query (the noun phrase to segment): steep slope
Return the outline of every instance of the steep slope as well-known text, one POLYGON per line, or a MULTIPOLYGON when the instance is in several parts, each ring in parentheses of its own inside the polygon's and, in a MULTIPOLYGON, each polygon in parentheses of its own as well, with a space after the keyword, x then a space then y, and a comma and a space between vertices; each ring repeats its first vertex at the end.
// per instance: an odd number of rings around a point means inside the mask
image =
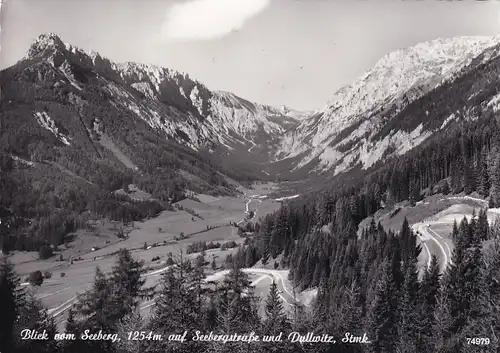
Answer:
MULTIPOLYGON (((204 180, 216 171, 206 163, 193 163, 201 158, 192 150, 182 146, 181 141, 190 147, 197 141, 183 141, 182 126, 192 123, 187 115, 176 115, 176 110, 141 98, 138 92, 101 75, 93 70, 74 62, 71 57, 56 49, 33 54, 33 46, 27 59, 2 72, 2 129, 0 139, 2 150, 34 162, 50 161, 59 163, 57 158, 84 158, 91 166, 102 161, 121 172, 150 174, 158 168, 170 167, 170 174, 179 169, 205 174, 204 180)), ((100 177, 96 173, 96 167, 84 170, 76 166, 66 167, 87 180, 100 177)), ((211 133, 207 131, 201 138, 211 133)))
MULTIPOLYGON (((173 202, 183 198, 186 189, 213 194, 230 194, 235 192, 234 187, 228 185, 218 167, 191 148, 198 141, 215 135, 210 131, 195 135, 199 140, 183 139, 181 127, 195 125, 195 117, 178 109, 144 97, 113 73, 95 69, 92 65, 76 59, 75 48, 67 48, 55 37, 51 37, 47 42, 39 42, 31 47, 26 58, 11 67, 0 72, 1 91, 0 122, 0 208, 25 221, 0 235, 0 246, 9 248, 35 250, 47 243, 59 245, 68 233, 85 225, 88 218, 109 218, 116 221, 127 222, 153 216, 173 202), (147 201, 136 201, 125 195, 118 195, 114 192, 132 183, 153 197, 147 201)), ((81 58, 91 60, 91 56, 81 58)))
MULTIPOLYGON (((170 137, 196 150, 205 147, 213 148, 222 145, 231 150, 249 150, 255 143, 266 141, 268 146, 273 144, 277 136, 286 130, 298 125, 298 119, 287 116, 283 110, 253 103, 230 93, 210 90, 201 83, 191 78, 187 74, 156 66, 129 62, 121 64, 114 63, 95 52, 86 53, 80 49, 65 43, 54 33, 39 36, 30 49, 26 58, 51 55, 51 64, 67 73, 67 79, 74 84, 74 80, 67 69, 69 64, 75 64, 86 70, 91 70, 107 81, 107 91, 116 98, 121 97, 120 104, 128 108, 154 128, 162 130, 170 137), (130 96, 139 92, 143 104, 139 103, 130 96)), ((257 153, 258 148, 250 150, 257 153)), ((296 116, 301 114, 297 112, 292 113, 296 116)))
MULTIPOLYGON (((447 82, 456 80, 471 63, 489 47, 493 47, 500 42, 500 37, 461 37, 435 40, 393 52, 380 59, 375 66, 352 84, 344 87, 337 92, 325 108, 316 112, 303 120, 297 128, 288 132, 284 137, 277 156, 278 160, 290 162, 295 170, 303 169, 316 172, 332 171, 336 174, 357 166, 368 168, 390 156, 397 154, 403 154, 423 141, 434 133, 418 123, 411 129, 393 129, 385 134, 378 133, 404 119, 404 108, 447 82)), ((430 119, 437 120, 433 116, 423 111, 430 119)), ((437 128, 445 128, 447 123, 440 122, 444 125, 437 128)))

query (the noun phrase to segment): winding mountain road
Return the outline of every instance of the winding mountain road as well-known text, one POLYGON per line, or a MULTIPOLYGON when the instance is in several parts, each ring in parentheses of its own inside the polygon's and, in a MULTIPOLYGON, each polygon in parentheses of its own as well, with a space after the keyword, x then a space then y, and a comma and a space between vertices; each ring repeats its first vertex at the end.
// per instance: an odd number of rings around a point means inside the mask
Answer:
MULTIPOLYGON (((78 296, 73 296, 73 297, 56 307, 48 309, 48 313, 55 317, 59 316, 71 308, 78 300, 78 296)), ((146 281, 145 285, 146 287, 154 285, 157 281, 157 278, 164 272, 168 270, 171 266, 166 266, 166 267, 143 274, 141 277, 146 277, 146 281)), ((56 294, 52 293, 48 295, 56 294)), ((71 288, 69 287, 64 290, 71 288)))
MULTIPOLYGON (((253 195, 248 198, 246 203, 245 204, 245 214, 248 215, 250 211, 249 208, 249 206, 252 201, 260 203, 263 201, 259 199, 258 198, 259 195, 253 195)), ((258 211, 258 207, 256 207, 255 210, 251 210, 253 211, 253 215, 251 219, 244 218, 236 223, 238 225, 242 223, 247 220, 250 221, 254 220, 256 217, 258 211)), ((244 196, 247 196, 245 192, 244 196)))
POLYGON ((449 222, 441 222, 425 221, 412 225, 413 231, 417 234, 423 246, 427 259, 427 265, 429 268, 431 261, 431 255, 435 254, 439 262, 441 272, 445 271, 448 266, 451 262, 452 252, 450 246, 450 241, 444 238, 432 229, 431 226, 437 224, 449 224, 449 222))

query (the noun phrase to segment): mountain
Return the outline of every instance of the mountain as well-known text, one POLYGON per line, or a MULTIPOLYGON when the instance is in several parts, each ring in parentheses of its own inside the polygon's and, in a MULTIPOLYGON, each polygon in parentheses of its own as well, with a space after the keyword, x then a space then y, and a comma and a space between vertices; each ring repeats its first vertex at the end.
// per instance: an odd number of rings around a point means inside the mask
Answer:
MULTIPOLYGON (((489 48, 495 48, 500 41, 500 37, 458 37, 456 38, 438 39, 387 54, 376 63, 374 67, 352 83, 338 90, 325 107, 302 119, 300 125, 286 133, 275 156, 279 162, 289 161, 293 170, 312 173, 332 172, 336 174, 358 167, 366 169, 395 155, 401 155, 423 142, 437 131, 446 128, 451 120, 452 110, 446 116, 433 116, 426 110, 420 111, 430 119, 440 122, 439 126, 429 129, 420 116, 415 116, 411 128, 395 128, 398 122, 409 120, 407 107, 445 84, 452 84, 458 81, 465 71, 471 69, 470 65, 489 48)), ((497 55, 492 55, 488 60, 495 60, 497 55)))
MULTIPOLYGON (((42 35, 32 44, 24 58, 11 67, 1 71, 0 170, 10 177, 0 180, 0 208, 17 215, 18 220, 35 220, 27 233, 58 237, 82 221, 82 212, 126 222, 150 216, 184 196, 186 190, 215 194, 235 193, 223 174, 241 180, 275 178, 300 180, 312 175, 337 176, 377 167, 426 143, 443 141, 451 129, 464 122, 495 116, 498 108, 500 89, 498 85, 500 38, 467 37, 435 40, 388 54, 360 79, 338 91, 324 108, 314 112, 299 112, 287 107, 276 108, 251 102, 228 92, 211 90, 186 74, 152 65, 130 63, 116 64, 94 52, 88 53, 64 42, 54 34, 42 35), (141 201, 123 192, 133 183, 139 195, 150 195, 141 201)), ((39 243, 28 245, 36 249, 39 243)))
MULTIPOLYGON (((165 138, 200 154, 229 173, 236 170, 247 177, 270 178, 278 177, 300 179, 306 176, 332 172, 336 175, 354 168, 368 168, 390 157, 403 154, 424 141, 440 129, 430 130, 418 125, 412 130, 393 130, 382 136, 379 132, 405 118, 402 114, 405 108, 444 84, 456 80, 482 52, 500 42, 499 37, 460 37, 434 40, 389 53, 378 61, 373 68, 352 83, 336 91, 325 107, 313 112, 299 112, 285 106, 277 108, 251 102, 228 92, 212 90, 188 75, 171 69, 136 63, 115 63, 93 51, 88 53, 64 42, 54 33, 40 36, 30 47, 26 56, 15 67, 36 71, 32 64, 50 66, 60 82, 54 82, 55 89, 72 89, 72 97, 87 89, 87 85, 98 87, 105 100, 115 108, 138 119, 165 138)), ((119 158, 129 157, 122 150, 119 158)), ((61 132, 55 134, 62 141, 61 132)))
POLYGON ((114 63, 93 51, 86 53, 80 49, 65 43, 55 34, 40 35, 29 50, 27 58, 48 57, 53 66, 61 70, 69 82, 78 87, 74 75, 68 69, 71 64, 76 65, 86 70, 91 70, 107 80, 105 89, 122 105, 127 107, 152 127, 164 131, 167 135, 196 150, 208 145, 214 146, 223 145, 230 149, 237 149, 244 145, 252 148, 254 140, 273 140, 275 136, 298 124, 298 120, 288 116, 282 110, 248 101, 231 93, 211 90, 185 73, 152 65, 140 64, 129 62, 121 64, 114 63), (144 104, 133 102, 129 94, 123 90, 134 90, 142 95, 144 104), (162 110, 167 107, 169 119, 162 119, 162 110))
POLYGON ((41 34, 31 45, 25 57, 12 66, 1 71, 0 168, 2 175, 0 182, 0 208, 15 215, 16 232, 22 232, 0 242, 10 248, 36 250, 47 241, 58 245, 67 233, 84 224, 87 217, 105 217, 125 223, 153 216, 172 203, 185 197, 186 190, 211 194, 233 194, 237 191, 227 182, 226 175, 241 180, 267 176, 263 168, 253 168, 251 158, 255 155, 255 161, 266 161, 283 132, 298 125, 299 121, 280 109, 250 102, 231 93, 211 90, 186 74, 157 66, 132 63, 117 64, 92 51, 88 53, 63 41, 56 34, 41 34), (128 195, 132 183, 140 192, 128 195), (137 199, 136 194, 145 195, 144 199, 137 199), (28 240, 22 242, 25 233, 28 240))

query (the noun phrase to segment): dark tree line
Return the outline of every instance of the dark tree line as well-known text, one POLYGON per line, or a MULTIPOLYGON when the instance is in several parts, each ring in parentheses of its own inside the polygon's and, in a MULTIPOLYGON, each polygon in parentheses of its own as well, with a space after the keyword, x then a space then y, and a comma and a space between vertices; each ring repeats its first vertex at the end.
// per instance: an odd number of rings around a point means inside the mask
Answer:
POLYGON ((374 223, 364 230, 362 236, 341 241, 324 250, 331 256, 332 266, 320 270, 317 296, 309 309, 297 307, 295 311, 286 311, 280 298, 277 286, 273 283, 265 303, 263 316, 258 315, 258 303, 247 275, 239 269, 238 258, 244 255, 243 249, 233 260, 230 273, 220 282, 205 282, 204 266, 177 256, 156 287, 146 288, 143 263, 132 258, 127 250, 121 250, 111 273, 105 274, 97 268, 93 287, 80 295, 79 300, 68 314, 65 332, 79 337, 85 330, 95 333, 99 331, 120 335, 121 341, 29 341, 19 339, 21 329, 28 328, 48 331, 51 338, 56 331, 54 322, 40 303, 24 289, 19 289, 19 281, 10 264, 5 261, 0 270, 0 293, 2 305, 0 348, 4 352, 138 352, 257 352, 434 352, 450 353, 467 352, 499 352, 500 308, 500 238, 486 251, 481 251, 481 243, 489 229, 484 223, 485 217, 482 210, 479 216, 469 222, 465 218, 453 228, 453 236, 456 242, 451 265, 441 274, 437 258, 433 256, 429 267, 418 273, 417 260, 421 249, 416 244, 416 239, 406 220, 398 233, 387 232, 374 223), (224 344, 215 341, 205 342, 193 340, 196 331, 218 334, 247 333, 254 332, 259 336, 295 332, 326 333, 338 337, 337 343, 293 343, 285 339, 281 342, 231 342, 224 344), (167 337, 172 334, 181 335, 188 330, 185 343, 154 340, 127 340, 130 331, 152 332, 167 337), (341 341, 346 332, 362 337, 365 333, 370 344, 348 344, 341 341), (142 317, 138 308, 152 297, 156 298, 149 318, 142 317), (471 338, 488 338, 488 346, 469 343, 471 338))
POLYGON ((99 217, 127 223, 158 215, 167 206, 157 201, 141 201, 133 200, 128 197, 105 191, 86 183, 75 184, 70 187, 66 184, 60 184, 58 179, 50 180, 50 174, 45 176, 44 182, 38 181, 38 187, 33 187, 34 179, 21 170, 14 169, 12 159, 0 153, 3 157, 0 167, 0 206, 2 207, 0 241, 4 253, 11 250, 32 251, 39 251, 42 247, 51 245, 55 246, 63 244, 68 234, 84 227, 92 214, 99 217))
MULTIPOLYGON (((370 334, 378 340, 371 348, 337 347, 330 351, 416 352, 468 352, 497 351, 499 318, 498 269, 499 247, 497 238, 495 245, 485 252, 482 248, 483 241, 497 237, 497 233, 488 230, 486 213, 482 210, 472 222, 462 221, 452 233, 456 246, 451 265, 441 277, 437 260, 433 259, 431 267, 419 278, 415 262, 420 250, 415 247, 415 238, 406 221, 398 234, 387 232, 379 225, 373 223, 359 235, 358 228, 359 222, 379 210, 405 200, 413 204, 427 195, 438 193, 477 193, 488 200, 490 207, 498 207, 500 146, 498 122, 490 117, 473 122, 460 124, 446 133, 428 141, 411 152, 364 173, 341 176, 329 188, 284 205, 278 212, 261 219, 256 239, 246 242, 247 246, 242 252, 248 254, 248 265, 259 260, 263 263, 279 259, 284 267, 290 266, 290 276, 299 290, 316 287, 319 293, 316 301, 314 315, 319 332, 326 330, 340 334, 348 329, 370 334), (491 343, 488 347, 475 346, 466 342, 473 337, 488 337, 491 343)), ((245 254, 236 256, 235 260, 245 264, 245 254)))

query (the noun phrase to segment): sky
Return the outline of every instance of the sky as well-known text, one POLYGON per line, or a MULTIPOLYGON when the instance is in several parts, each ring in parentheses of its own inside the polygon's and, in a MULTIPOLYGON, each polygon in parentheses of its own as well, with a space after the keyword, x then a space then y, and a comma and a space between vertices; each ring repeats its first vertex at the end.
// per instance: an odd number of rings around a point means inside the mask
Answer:
POLYGON ((300 110, 320 110, 339 88, 349 83, 369 69, 384 55, 391 51, 440 37, 465 36, 492 36, 500 33, 500 1, 374 0, 100 0, 3 0, 0 39, 1 44, 0 68, 8 67, 24 56, 31 43, 42 33, 55 32, 65 42, 75 45, 87 51, 94 50, 116 62, 131 61, 159 65, 187 73, 212 89, 229 91, 254 102, 279 106, 283 105, 300 110))

